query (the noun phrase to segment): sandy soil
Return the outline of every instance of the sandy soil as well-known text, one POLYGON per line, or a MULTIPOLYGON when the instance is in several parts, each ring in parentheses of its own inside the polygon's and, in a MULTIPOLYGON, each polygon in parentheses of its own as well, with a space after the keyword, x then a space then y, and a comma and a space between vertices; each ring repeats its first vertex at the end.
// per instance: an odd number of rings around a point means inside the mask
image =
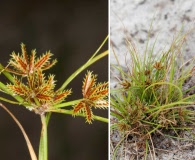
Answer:
MULTIPOLYGON (((125 42, 125 38, 129 38, 133 40, 138 48, 140 53, 142 53, 146 45, 148 33, 150 29, 150 25, 153 19, 153 28, 151 32, 151 36, 150 41, 152 45, 157 37, 157 40, 154 54, 159 52, 158 51, 164 48, 166 49, 175 36, 178 32, 183 26, 182 32, 186 32, 195 27, 195 0, 185 0, 187 1, 179 0, 138 0, 134 1, 130 0, 110 0, 110 24, 111 40, 112 46, 119 59, 121 65, 123 66, 124 70, 126 69, 125 58, 129 61, 129 57, 125 55, 127 55, 127 50, 125 42)), ((194 143, 187 141, 181 141, 163 137, 164 136, 155 136, 154 139, 154 144, 157 149, 156 160, 195 160, 195 150, 194 143)), ((136 157, 133 150, 135 144, 130 140, 123 145, 124 148, 119 148, 118 155, 118 159, 123 160, 135 159, 136 157)), ((195 55, 195 30, 188 37, 186 43, 184 51, 185 54, 184 57, 186 60, 190 58, 195 55)), ((116 145, 121 139, 121 135, 116 131, 111 132, 111 144, 116 145)), ((113 77, 118 74, 112 67, 111 70, 111 87, 116 87, 116 79, 113 77)), ((110 59, 111 64, 116 64, 116 60, 114 56, 113 52, 111 52, 110 59)), ((183 137, 188 137, 190 136, 187 132, 183 132, 183 137)), ((194 85, 194 81, 193 79, 188 82, 194 85)), ((140 155, 138 159, 143 159, 140 155)), ((150 156, 147 160, 151 160, 150 156)))

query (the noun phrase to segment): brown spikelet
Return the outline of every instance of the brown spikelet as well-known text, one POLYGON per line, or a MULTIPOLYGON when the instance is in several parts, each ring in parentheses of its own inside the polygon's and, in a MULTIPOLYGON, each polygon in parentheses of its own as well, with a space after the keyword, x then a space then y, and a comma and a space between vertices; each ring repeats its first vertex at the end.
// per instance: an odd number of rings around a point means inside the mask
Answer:
POLYGON ((74 108, 73 111, 73 115, 76 115, 77 113, 81 113, 80 112, 84 107, 84 103, 83 102, 79 102, 74 108))
POLYGON ((54 97, 54 103, 59 103, 65 100, 66 97, 71 94, 71 90, 65 90, 65 91, 57 93, 56 94, 54 97))
POLYGON ((46 63, 44 67, 42 67, 42 70, 46 70, 50 68, 57 63, 57 60, 56 59, 54 60, 50 63, 51 62, 46 63))
POLYGON ((53 86, 53 88, 55 84, 54 75, 49 75, 48 79, 47 84, 53 86))
POLYGON ((28 90, 24 84, 18 79, 16 78, 18 77, 14 77, 14 81, 15 85, 9 84, 7 85, 8 89, 9 89, 14 93, 17 95, 24 96, 28 94, 28 90))
POLYGON ((153 67, 157 69, 158 70, 164 69, 162 68, 164 67, 161 62, 155 62, 154 66, 153 67))
POLYGON ((41 101, 51 101, 52 99, 53 98, 49 95, 45 94, 37 94, 36 97, 41 101))
POLYGON ((18 55, 16 55, 14 51, 11 55, 11 57, 12 57, 9 63, 13 68, 7 68, 6 70, 11 73, 19 75, 26 76, 30 74, 32 74, 38 70, 45 70, 50 68, 58 61, 56 60, 52 60, 54 61, 50 62, 50 59, 52 55, 50 52, 47 52, 40 57, 41 58, 36 59, 36 51, 34 50, 31 51, 30 60, 28 57, 25 46, 23 43, 21 44, 22 56, 18 55))
MULTIPOLYGON (((22 76, 26 76, 27 75, 23 72, 12 69, 8 68, 4 69, 8 72, 22 76)), ((10 64, 11 64, 11 63, 10 62, 10 64)))
POLYGON ((96 75, 93 75, 92 72, 88 71, 86 76, 83 82, 82 91, 84 97, 86 97, 91 93, 89 93, 91 89, 94 85, 96 80, 96 75))
POLYGON ((11 91, 17 95, 21 95, 19 96, 25 95, 25 94, 21 88, 17 86, 8 85, 7 87, 11 90, 13 90, 11 91))
POLYGON ((99 108, 103 108, 103 110, 106 106, 107 108, 109 104, 108 105, 108 101, 104 100, 98 100, 97 102, 96 100, 95 107, 99 108))
POLYGON ((27 67, 27 65, 19 56, 16 58, 19 65, 21 69, 25 72, 25 71, 27 67))
POLYGON ((35 55, 36 53, 34 49, 31 53, 29 65, 29 73, 33 73, 34 67, 35 55))
MULTIPOLYGON (((17 73, 18 71, 20 75, 21 74, 24 74, 25 76, 26 72, 26 63, 25 65, 24 60, 23 62, 19 56, 14 53, 16 52, 13 52, 11 56, 12 58, 9 63, 14 69, 13 71, 17 73)), ((12 71, 11 69, 9 70, 8 68, 5 70, 12 71)))
POLYGON ((35 63, 35 66, 33 67, 37 68, 41 68, 45 66, 45 65, 48 61, 52 55, 50 52, 47 52, 39 58, 35 63))
POLYGON ((93 100, 100 99, 98 98, 104 97, 108 95, 108 82, 102 84, 101 83, 96 86, 94 90, 90 96, 90 99, 93 100))
POLYGON ((23 58, 26 64, 28 64, 28 55, 27 54, 25 45, 22 43, 21 42, 21 47, 23 58))
POLYGON ((86 120, 89 124, 93 123, 91 122, 93 119, 93 113, 90 107, 86 105, 84 109, 85 109, 86 115, 86 120))
POLYGON ((92 72, 88 71, 85 78, 84 79, 82 89, 83 99, 78 104, 74 106, 73 113, 73 115, 77 115, 76 114, 81 112, 82 113, 86 116, 86 121, 90 124, 93 119, 93 113, 91 108, 93 107, 96 108, 107 108, 108 106, 108 102, 107 98, 108 94, 108 82, 104 83, 100 83, 96 85, 96 79, 97 75, 93 75, 92 72))
POLYGON ((37 70, 37 77, 38 75, 37 80, 37 85, 40 86, 44 83, 45 79, 45 77, 43 73, 42 74, 41 70, 37 70))

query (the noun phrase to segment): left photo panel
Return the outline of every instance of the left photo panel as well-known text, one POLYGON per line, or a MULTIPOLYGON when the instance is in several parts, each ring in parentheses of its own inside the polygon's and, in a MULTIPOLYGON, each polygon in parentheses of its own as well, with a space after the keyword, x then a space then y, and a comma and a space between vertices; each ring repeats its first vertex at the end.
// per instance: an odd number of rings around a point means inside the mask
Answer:
POLYGON ((108 95, 109 91, 108 45, 109 40, 108 35, 108 14, 109 5, 108 1, 103 0, 95 1, 86 0, 82 1, 63 1, 49 2, 45 3, 36 1, 32 3, 21 0, 17 3, 0 2, 0 7, 1 11, 0 16, 1 23, 0 50, 1 55, 0 60, 0 115, 1 119, 0 128, 0 149, 1 159, 11 160, 15 159, 26 160, 30 159, 33 160, 105 160, 109 159, 108 147, 109 121, 108 117, 109 107, 108 95))

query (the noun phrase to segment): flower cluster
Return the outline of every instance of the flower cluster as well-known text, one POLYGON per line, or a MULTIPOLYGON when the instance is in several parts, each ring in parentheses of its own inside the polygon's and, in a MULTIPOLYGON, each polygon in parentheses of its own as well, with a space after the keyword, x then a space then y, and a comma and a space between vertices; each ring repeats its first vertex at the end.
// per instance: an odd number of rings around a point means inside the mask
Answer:
POLYGON ((88 71, 85 78, 83 82, 82 91, 83 98, 79 103, 75 105, 73 111, 73 115, 75 115, 79 113, 83 113, 86 117, 86 121, 90 124, 93 119, 93 113, 91 108, 93 107, 96 108, 107 108, 108 106, 108 102, 107 98, 108 94, 108 82, 95 84, 97 79, 96 80, 97 75, 92 74, 92 72, 88 71))
POLYGON ((11 68, 7 68, 6 70, 16 75, 20 76, 20 78, 14 76, 14 83, 12 84, 8 84, 7 87, 15 94, 21 96, 24 100, 26 102, 32 106, 34 111, 37 113, 42 114, 50 107, 55 104, 61 103, 71 92, 71 90, 58 91, 54 91, 55 85, 54 75, 49 75, 47 79, 46 78, 43 72, 43 71, 52 67, 57 61, 57 60, 50 61, 52 54, 49 52, 47 52, 40 57, 41 58, 36 59, 36 54, 35 50, 32 50, 30 57, 27 54, 26 49, 24 44, 21 44, 22 55, 16 55, 14 51, 11 55, 11 60, 9 61, 9 65, 13 67, 11 68))

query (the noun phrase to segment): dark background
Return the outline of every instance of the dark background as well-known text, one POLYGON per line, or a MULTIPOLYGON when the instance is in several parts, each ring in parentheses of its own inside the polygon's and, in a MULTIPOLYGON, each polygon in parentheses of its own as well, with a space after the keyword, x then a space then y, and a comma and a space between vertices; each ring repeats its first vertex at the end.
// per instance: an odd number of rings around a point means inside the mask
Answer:
MULTIPOLYGON (((49 72, 56 75, 57 84, 56 89, 78 68, 88 60, 108 34, 108 2, 105 0, 95 0, 97 1, 85 0, 79 1, 73 0, 49 2, 39 2, 33 1, 32 3, 28 1, 20 0, 16 2, 0 2, 0 62, 5 66, 9 60, 11 51, 21 52, 20 47, 21 42, 25 43, 29 54, 31 50, 36 48, 37 57, 49 50, 54 54, 53 58, 57 58, 58 62, 49 72)), ((49 154, 49 160, 104 160, 108 159, 108 124, 94 120, 92 125, 87 124, 82 116, 74 118, 70 115, 56 114, 52 114, 50 121, 48 130, 49 154)), ((26 143, 21 132, 15 123, 5 111, 0 108, 0 159, 11 160, 15 159, 22 160, 26 160, 30 159, 29 153, 27 149, 26 143)), ((3 102, 19 120, 25 129, 35 149, 38 154, 38 148, 41 128, 41 124, 39 116, 21 106, 13 105, 3 102)), ((99 82, 108 80, 108 58, 105 57, 87 69, 92 70, 98 75, 99 82)), ((82 81, 86 70, 70 83, 68 87, 73 89, 73 94, 66 100, 72 100, 81 98, 81 91, 82 81)), ((108 115, 108 110, 95 110, 94 113, 105 117, 108 115)), ((0 81, 6 82, 6 78, 1 74, 0 81)), ((102 51, 106 50, 108 45, 106 44, 102 51)), ((0 96, 5 96, 1 92, 0 96)))

